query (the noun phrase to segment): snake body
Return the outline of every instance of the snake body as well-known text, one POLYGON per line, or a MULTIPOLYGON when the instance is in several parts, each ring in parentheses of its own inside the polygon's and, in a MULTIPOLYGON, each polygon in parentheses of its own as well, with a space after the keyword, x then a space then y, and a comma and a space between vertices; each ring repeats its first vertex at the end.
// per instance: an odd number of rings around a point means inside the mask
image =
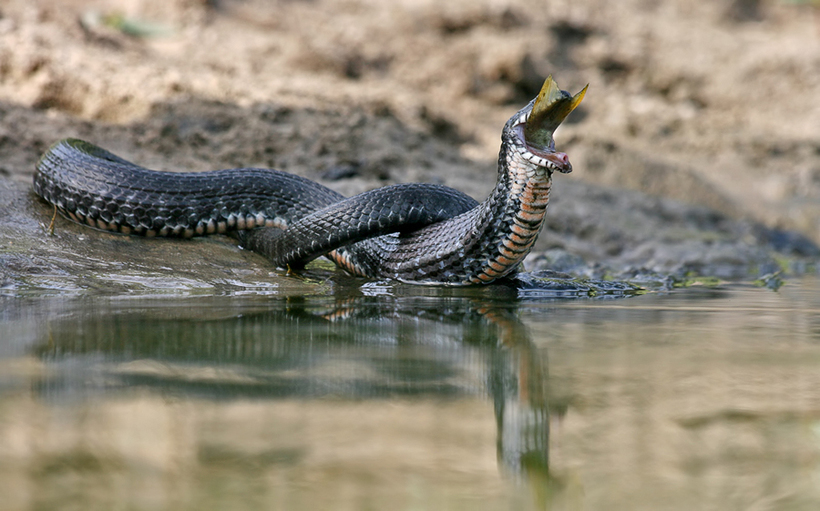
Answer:
POLYGON ((461 192, 445 186, 426 184, 407 184, 384 187, 349 198, 306 178, 271 169, 245 168, 196 173, 163 172, 146 169, 87 142, 70 138, 55 143, 37 162, 33 190, 68 218, 95 228, 136 235, 189 237, 237 231, 241 244, 266 256, 279 267, 298 267, 323 254, 351 274, 377 278, 393 278, 406 281, 457 284, 488 283, 515 272, 531 248, 543 226, 553 171, 570 172, 571 166, 565 154, 554 151, 550 130, 548 146, 528 144, 525 131, 536 118, 552 131, 583 96, 584 90, 572 99, 549 79, 540 95, 512 117, 503 128, 496 187, 481 204, 461 192), (551 81, 550 97, 542 99, 551 81), (556 105, 565 110, 555 115, 556 105))

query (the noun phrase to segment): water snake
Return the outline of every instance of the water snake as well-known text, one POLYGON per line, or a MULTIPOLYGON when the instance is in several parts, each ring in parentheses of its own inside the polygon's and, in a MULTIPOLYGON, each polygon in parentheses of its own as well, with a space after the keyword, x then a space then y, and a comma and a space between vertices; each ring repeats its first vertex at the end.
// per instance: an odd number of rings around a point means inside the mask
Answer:
POLYGON ((57 142, 37 161, 33 191, 70 219, 101 229, 136 235, 187 237, 236 231, 242 245, 263 254, 279 267, 299 267, 322 254, 353 275, 418 282, 458 284, 488 283, 514 272, 532 247, 542 227, 554 171, 569 173, 572 167, 566 154, 554 150, 553 132, 583 98, 586 87, 574 96, 560 89, 549 76, 537 97, 511 117, 503 129, 496 187, 481 204, 453 188, 429 184, 400 184, 377 189, 349 198, 306 178, 271 169, 244 168, 195 173, 184 173, 148 170, 87 142, 71 138, 57 142))

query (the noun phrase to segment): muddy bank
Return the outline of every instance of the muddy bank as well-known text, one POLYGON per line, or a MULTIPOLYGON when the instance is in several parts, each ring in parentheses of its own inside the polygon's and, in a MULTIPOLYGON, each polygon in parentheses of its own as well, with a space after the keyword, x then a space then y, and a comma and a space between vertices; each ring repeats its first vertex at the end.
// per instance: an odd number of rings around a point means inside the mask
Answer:
POLYGON ((389 2, 376 0, 295 2, 158 0, 100 1, 11 0, 0 11, 0 266, 6 288, 47 288, 54 277, 79 286, 96 271, 105 277, 89 287, 144 291, 162 283, 225 291, 281 284, 280 274, 226 239, 185 242, 126 238, 80 228, 58 218, 54 237, 44 237, 41 224, 50 222, 50 212, 28 192, 35 161, 53 141, 68 136, 84 138, 150 168, 191 171, 242 166, 273 167, 307 176, 348 195, 395 182, 434 182, 456 187, 481 200, 493 186, 500 129, 506 119, 530 98, 548 73, 571 91, 591 83, 583 106, 556 135, 559 148, 569 153, 576 171, 557 177, 547 226, 527 264, 530 269, 551 268, 594 277, 658 273, 680 279, 689 274, 748 279, 780 271, 789 274, 815 271, 820 239, 820 63, 819 34, 811 7, 772 2, 724 1, 695 6, 681 0, 650 5, 636 0, 614 6, 595 0, 576 2, 389 2), (139 283, 127 274, 136 267, 139 283))
MULTIPOLYGON (((19 149, 33 162, 46 143, 37 131, 62 124, 66 133, 94 140, 108 140, 124 157, 161 168, 164 160, 190 163, 178 170, 204 170, 193 162, 210 161, 213 169, 238 165, 243 157, 236 154, 244 141, 256 151, 251 164, 305 170, 301 173, 349 194, 398 180, 440 182, 468 190, 479 199, 492 189, 495 168, 460 157, 457 146, 426 132, 412 129, 384 112, 296 110, 272 105, 254 105, 242 110, 234 105, 187 103, 158 106, 148 120, 127 127, 78 122, 71 117, 31 116, 18 106, 5 106, 5 118, 20 116, 18 126, 29 122, 19 149), (386 154, 384 146, 373 142, 371 132, 408 145, 386 154)), ((799 274, 816 271, 820 251, 812 241, 797 232, 774 229, 749 219, 736 219, 713 209, 631 191, 602 187, 557 175, 546 227, 526 263, 526 270, 557 270, 574 276, 631 280, 639 285, 668 286, 694 276, 752 280, 775 273, 799 274)), ((2 175, 0 182, 0 263, 5 294, 228 294, 243 293, 299 295, 330 292, 340 275, 316 267, 303 278, 287 276, 256 254, 239 249, 233 240, 223 236, 185 240, 148 239, 96 231, 56 216, 52 234, 48 233, 54 210, 33 194, 29 181, 2 175)))

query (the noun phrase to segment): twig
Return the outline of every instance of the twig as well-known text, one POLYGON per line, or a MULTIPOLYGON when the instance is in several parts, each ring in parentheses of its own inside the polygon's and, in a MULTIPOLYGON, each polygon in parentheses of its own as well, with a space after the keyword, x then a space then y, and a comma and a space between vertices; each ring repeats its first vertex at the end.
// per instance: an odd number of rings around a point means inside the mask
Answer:
POLYGON ((54 234, 54 229, 57 213, 57 207, 58 206, 54 205, 54 211, 49 225, 47 229, 47 232, 49 236, 53 236, 54 234))

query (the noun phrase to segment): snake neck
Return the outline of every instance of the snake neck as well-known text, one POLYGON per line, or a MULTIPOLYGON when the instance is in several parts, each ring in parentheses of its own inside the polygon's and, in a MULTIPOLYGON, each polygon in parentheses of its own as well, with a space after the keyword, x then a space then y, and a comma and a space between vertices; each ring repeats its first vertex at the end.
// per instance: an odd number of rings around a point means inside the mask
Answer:
POLYGON ((473 283, 488 283, 514 272, 531 250, 543 226, 550 195, 553 168, 530 150, 520 135, 516 124, 508 125, 503 134, 498 164, 499 173, 496 186, 490 195, 479 207, 479 228, 469 241, 476 244, 484 244, 489 249, 475 269, 468 274, 468 282, 473 283))

